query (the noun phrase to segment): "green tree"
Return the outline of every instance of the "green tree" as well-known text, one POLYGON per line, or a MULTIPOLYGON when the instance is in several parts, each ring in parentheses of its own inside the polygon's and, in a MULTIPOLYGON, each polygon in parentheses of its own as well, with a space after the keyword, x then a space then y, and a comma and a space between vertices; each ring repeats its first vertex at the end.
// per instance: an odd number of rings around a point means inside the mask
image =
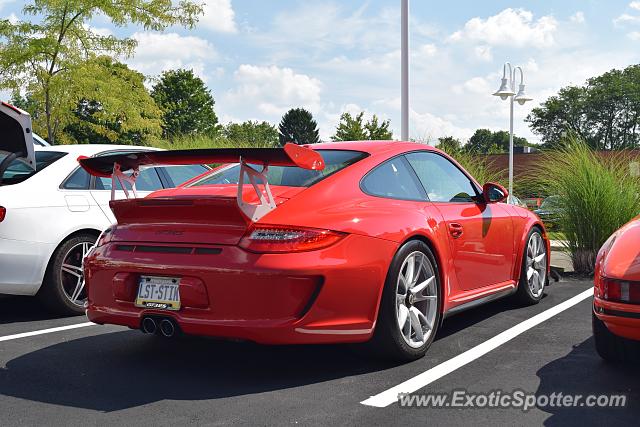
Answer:
POLYGON ((223 136, 227 138, 231 146, 240 147, 268 148, 273 147, 277 147, 279 143, 279 136, 278 131, 275 126, 265 121, 261 122, 255 121, 246 121, 242 123, 229 123, 223 130, 223 136))
POLYGON ((640 147, 640 65, 632 65, 623 70, 612 70, 599 76, 588 79, 585 85, 564 87, 555 95, 548 98, 540 107, 534 108, 526 120, 534 132, 540 135, 546 146, 557 147, 570 136, 574 136, 585 142, 589 147, 599 150, 611 150, 640 147))
MULTIPOLYGON (((478 154, 491 154, 504 153, 509 151, 509 133, 505 131, 499 131, 493 132, 488 129, 477 129, 464 148, 467 152, 478 154)), ((519 147, 527 146, 531 145, 526 138, 520 137, 514 135, 514 146, 519 147)))
POLYGON ((154 143, 161 136, 162 128, 161 112, 144 86, 144 76, 107 56, 101 56, 87 62, 74 71, 71 90, 80 98, 73 110, 73 116, 68 119, 60 139, 61 143, 114 143, 138 145, 146 145, 154 143))
POLYGON ((364 122, 364 112, 361 112, 354 117, 349 113, 342 114, 334 136, 332 136, 332 141, 350 141, 373 140, 389 140, 393 138, 392 132, 389 129, 390 123, 389 119, 379 124, 378 117, 374 114, 371 120, 364 122))
POLYGON ((214 110, 214 99, 201 78, 195 76, 192 70, 179 69, 164 72, 153 88, 151 94, 153 98, 162 111, 163 115, 163 136, 171 138, 186 135, 213 135, 218 129, 218 119, 214 110))
POLYGON ((389 129, 390 124, 390 120, 382 121, 380 124, 378 121, 378 117, 374 114, 371 120, 365 124, 366 135, 368 140, 391 140, 393 137, 392 133, 389 129))
POLYGON ((446 137, 442 137, 438 139, 437 147, 446 153, 454 157, 458 155, 462 152, 462 145, 461 141, 451 136, 446 137))
POLYGON ((279 125, 279 139, 281 146, 288 142, 292 142, 298 144, 311 144, 320 142, 318 126, 311 113, 303 108, 291 109, 283 116, 279 125))
POLYGON ((35 119, 35 129, 44 129, 50 143, 55 143, 59 133, 75 116, 74 110, 80 98, 70 90, 72 75, 88 60, 99 54, 114 56, 131 54, 137 43, 132 39, 99 34, 88 25, 93 17, 100 16, 118 27, 133 24, 148 30, 160 31, 172 25, 194 26, 202 9, 200 4, 190 0, 181 0, 178 4, 167 0, 33 0, 23 8, 23 13, 33 19, 12 23, 8 20, 0 20, 0 88, 13 90, 26 89, 42 107, 43 113, 35 119))

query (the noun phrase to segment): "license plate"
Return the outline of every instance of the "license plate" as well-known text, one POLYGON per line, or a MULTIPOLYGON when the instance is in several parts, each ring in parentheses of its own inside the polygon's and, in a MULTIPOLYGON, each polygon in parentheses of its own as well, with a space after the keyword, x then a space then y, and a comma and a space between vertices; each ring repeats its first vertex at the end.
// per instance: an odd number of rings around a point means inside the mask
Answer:
POLYGON ((180 278, 174 278, 147 276, 140 276, 138 292, 135 305, 139 307, 167 310, 180 310, 180 305, 179 284, 180 278))

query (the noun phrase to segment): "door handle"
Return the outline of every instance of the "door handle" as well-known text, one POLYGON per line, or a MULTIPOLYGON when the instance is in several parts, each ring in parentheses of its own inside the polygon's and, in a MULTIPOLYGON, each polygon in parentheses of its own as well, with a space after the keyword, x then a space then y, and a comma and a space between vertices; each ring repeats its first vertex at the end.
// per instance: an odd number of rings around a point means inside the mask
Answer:
POLYGON ((451 235, 454 239, 461 237, 463 233, 463 227, 461 224, 457 223, 450 223, 449 226, 449 231, 451 235))

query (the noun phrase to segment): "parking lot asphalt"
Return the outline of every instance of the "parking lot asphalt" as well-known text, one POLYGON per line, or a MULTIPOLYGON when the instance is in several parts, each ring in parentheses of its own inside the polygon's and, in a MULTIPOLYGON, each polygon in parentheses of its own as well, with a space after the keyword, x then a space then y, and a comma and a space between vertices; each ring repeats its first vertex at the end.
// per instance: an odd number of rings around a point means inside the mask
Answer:
POLYGON ((418 393, 447 393, 463 389, 476 393, 521 391, 533 394, 626 394, 627 402, 625 408, 537 407, 524 411, 519 408, 404 408, 395 403, 385 407, 370 407, 360 402, 402 383, 591 288, 591 281, 567 278, 550 286, 540 304, 522 308, 510 300, 501 300, 449 318, 444 323, 426 357, 406 365, 373 359, 365 346, 269 346, 191 337, 168 340, 113 326, 84 325, 86 317, 56 318, 48 315, 30 298, 0 297, 0 425, 228 425, 326 425, 476 425, 480 424, 537 425, 599 425, 617 422, 636 424, 640 412, 640 367, 636 365, 609 365, 600 360, 595 352, 591 330, 591 298, 587 298, 420 389, 418 393), (25 336, 19 334, 81 324, 81 327, 25 336))

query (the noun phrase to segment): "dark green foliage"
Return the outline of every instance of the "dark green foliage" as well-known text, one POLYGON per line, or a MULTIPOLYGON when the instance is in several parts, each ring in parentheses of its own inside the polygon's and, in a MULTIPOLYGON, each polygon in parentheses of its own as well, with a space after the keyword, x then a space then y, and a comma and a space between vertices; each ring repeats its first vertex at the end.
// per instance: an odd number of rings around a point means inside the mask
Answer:
POLYGON ((202 80, 194 74, 192 70, 179 69, 164 72, 159 81, 153 88, 151 94, 153 98, 162 111, 163 119, 163 136, 170 138, 187 135, 213 135, 218 129, 218 119, 214 110, 214 99, 202 80))
POLYGON ((316 122, 310 112, 302 108, 291 109, 283 116, 279 125, 279 139, 281 146, 289 142, 299 144, 312 144, 320 142, 318 127, 316 122))
POLYGON ((590 147, 599 150, 613 150, 629 148, 636 148, 640 146, 640 65, 632 65, 623 70, 613 70, 588 80, 584 86, 571 86, 561 89, 558 94, 549 98, 539 108, 534 108, 526 120, 533 131, 540 135, 546 146, 556 147, 569 136, 573 135, 578 137, 590 147))
POLYGON ((371 120, 365 123, 363 118, 365 112, 361 112, 354 117, 349 113, 342 114, 334 136, 332 136, 332 141, 351 141, 374 140, 390 140, 394 137, 389 129, 390 121, 388 120, 379 123, 378 117, 374 114, 371 120))

